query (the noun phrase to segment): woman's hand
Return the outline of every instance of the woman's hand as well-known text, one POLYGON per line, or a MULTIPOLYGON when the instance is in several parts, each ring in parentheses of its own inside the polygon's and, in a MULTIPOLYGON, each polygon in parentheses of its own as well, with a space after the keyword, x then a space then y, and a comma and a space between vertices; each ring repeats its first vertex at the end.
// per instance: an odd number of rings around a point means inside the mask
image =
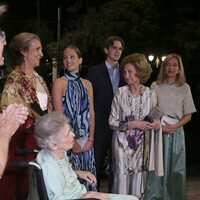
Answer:
POLYGON ((151 122, 151 125, 152 129, 157 130, 161 129, 160 128, 160 120, 154 120, 152 124, 151 122))
POLYGON ((166 134, 172 134, 176 132, 177 128, 176 124, 170 124, 166 122, 164 123, 167 124, 163 126, 163 133, 166 134))
POLYGON ((82 150, 81 146, 77 143, 76 139, 74 139, 74 143, 72 148, 72 152, 75 153, 81 153, 82 151, 82 150))
POLYGON ((91 150, 91 149, 93 146, 93 141, 92 141, 88 139, 82 150, 84 152, 90 150, 91 150))
POLYGON ((96 184, 97 182, 96 178, 91 172, 87 171, 84 171, 79 170, 75 171, 75 172, 79 178, 80 178, 90 183, 91 184, 96 184))
POLYGON ((102 200, 109 200, 109 198, 107 194, 105 193, 98 192, 92 191, 90 191, 86 193, 83 197, 84 198, 96 198, 102 200))
POLYGON ((132 129, 136 128, 140 129, 144 131, 153 130, 151 129, 159 130, 160 128, 160 120, 154 120, 153 123, 147 122, 148 121, 139 120, 135 120, 133 121, 129 121, 128 124, 128 129, 132 129))
POLYGON ((16 131, 19 128, 20 124, 23 124, 27 118, 28 114, 28 108, 21 104, 10 104, 4 109, 3 110, 1 115, 0 116, 0 128, 1 134, 3 134, 7 135, 11 137, 16 131))

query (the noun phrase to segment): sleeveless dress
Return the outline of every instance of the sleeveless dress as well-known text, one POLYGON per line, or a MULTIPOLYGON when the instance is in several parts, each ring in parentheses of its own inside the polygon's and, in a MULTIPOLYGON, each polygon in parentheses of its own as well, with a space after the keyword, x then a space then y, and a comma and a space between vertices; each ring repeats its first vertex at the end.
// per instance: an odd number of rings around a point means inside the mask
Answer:
MULTIPOLYGON (((89 109, 90 107, 89 102, 88 93, 81 80, 79 74, 75 73, 64 72, 66 73, 64 74, 68 81, 68 87, 65 93, 65 96, 63 96, 63 108, 64 113, 69 119, 75 135, 76 140, 78 141, 82 141, 82 143, 86 142, 88 140, 89 136, 90 114, 89 109)), ((96 172, 94 156, 94 152, 93 147, 91 150, 79 153, 73 153, 72 151, 68 151, 68 155, 69 155, 73 170, 78 170, 89 171, 96 176, 96 172)), ((79 181, 86 186, 87 190, 97 191, 96 186, 97 185, 92 185, 87 182, 83 180, 79 181)))

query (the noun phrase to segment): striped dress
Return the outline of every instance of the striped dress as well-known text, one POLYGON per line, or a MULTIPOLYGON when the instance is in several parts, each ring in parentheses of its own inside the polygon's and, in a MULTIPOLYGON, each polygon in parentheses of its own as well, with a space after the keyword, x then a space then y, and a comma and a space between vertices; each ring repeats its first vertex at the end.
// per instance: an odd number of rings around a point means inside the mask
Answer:
MULTIPOLYGON (((63 105, 64 113, 70 120, 71 125, 75 135, 76 140, 83 140, 87 141, 89 137, 90 114, 89 109, 90 108, 88 95, 87 91, 82 82, 79 75, 80 74, 74 73, 65 72, 65 77, 67 78, 68 82, 68 86, 64 96, 63 97, 63 105)), ((89 171, 96 176, 96 172, 94 156, 94 152, 93 147, 91 150, 84 152, 78 153, 74 153, 71 151, 67 152, 71 160, 73 170, 78 170, 89 171)), ((92 185, 87 182, 83 180, 79 181, 86 186, 87 190, 94 191, 96 191, 96 185, 92 185)))

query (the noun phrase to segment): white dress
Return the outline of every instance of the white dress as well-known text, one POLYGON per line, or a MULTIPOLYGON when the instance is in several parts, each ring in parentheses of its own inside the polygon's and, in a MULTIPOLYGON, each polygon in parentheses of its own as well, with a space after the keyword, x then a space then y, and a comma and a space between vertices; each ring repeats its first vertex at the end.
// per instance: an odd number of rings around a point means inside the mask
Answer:
POLYGON ((158 134, 153 131, 144 132, 138 129, 130 130, 123 130, 123 123, 125 123, 129 120, 139 119, 143 119, 157 103, 157 96, 155 92, 144 86, 142 94, 138 95, 133 95, 130 91, 128 86, 123 87, 119 88, 115 94, 112 104, 110 116, 109 121, 110 126, 114 131, 112 142, 112 167, 114 175, 114 179, 112 191, 113 193, 126 194, 130 194, 135 195, 139 198, 141 197, 144 191, 144 187, 146 180, 146 175, 148 170, 154 170, 156 165, 160 167, 156 169, 158 175, 163 175, 162 154, 162 136, 161 131, 158 134), (157 163, 154 163, 154 157, 156 156, 157 163), (155 148, 161 149, 161 151, 155 151, 155 148), (155 152, 159 153, 155 156, 155 152))

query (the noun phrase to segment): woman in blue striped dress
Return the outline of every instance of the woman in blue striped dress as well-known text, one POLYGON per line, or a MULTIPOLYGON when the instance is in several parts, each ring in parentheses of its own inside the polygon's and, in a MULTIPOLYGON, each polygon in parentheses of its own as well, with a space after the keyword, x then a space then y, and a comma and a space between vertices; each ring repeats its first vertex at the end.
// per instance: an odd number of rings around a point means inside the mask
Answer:
MULTIPOLYGON (((53 84, 52 93, 54 110, 64 113, 69 119, 74 133, 75 133, 75 141, 72 150, 68 154, 70 157, 73 169, 78 170, 89 171, 95 175, 96 175, 96 171, 95 166, 93 145, 94 137, 94 119, 93 96, 93 92, 91 83, 88 80, 80 78, 79 72, 80 66, 82 62, 82 57, 79 49, 75 46, 70 45, 64 50, 63 55, 63 63, 65 67, 65 71, 63 76, 55 80, 53 84)), ((96 191, 96 185, 92 185, 87 182, 83 180, 79 181, 84 184, 88 190, 96 191)))

